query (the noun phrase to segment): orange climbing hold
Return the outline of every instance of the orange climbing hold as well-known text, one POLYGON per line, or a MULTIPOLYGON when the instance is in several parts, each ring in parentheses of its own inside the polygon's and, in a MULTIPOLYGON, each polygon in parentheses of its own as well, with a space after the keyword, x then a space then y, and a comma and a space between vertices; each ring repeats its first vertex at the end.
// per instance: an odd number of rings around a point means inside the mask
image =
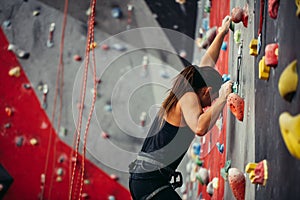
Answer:
POLYGON ((234 196, 237 200, 244 200, 245 198, 245 184, 246 182, 244 174, 238 169, 236 168, 230 168, 228 172, 228 178, 229 184, 234 196))
POLYGON ((244 100, 238 95, 234 93, 232 93, 228 95, 227 103, 231 111, 235 116, 238 120, 243 121, 244 113, 244 100))
POLYGON ((6 106, 5 111, 8 117, 12 116, 13 112, 12 108, 8 107, 7 108, 6 106))

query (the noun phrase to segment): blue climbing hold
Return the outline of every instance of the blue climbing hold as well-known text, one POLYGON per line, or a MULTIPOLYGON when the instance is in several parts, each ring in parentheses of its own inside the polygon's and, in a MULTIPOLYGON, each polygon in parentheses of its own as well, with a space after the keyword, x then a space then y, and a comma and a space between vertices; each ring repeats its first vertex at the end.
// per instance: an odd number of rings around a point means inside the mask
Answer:
POLYGON ((223 83, 224 83, 230 80, 231 77, 230 74, 224 74, 223 73, 222 78, 223 83))
POLYGON ((223 153, 224 151, 224 144, 219 144, 221 143, 217 142, 216 145, 220 153, 223 153))
POLYGON ((221 50, 226 51, 227 49, 227 42, 223 41, 221 48, 221 50))
POLYGON ((201 146, 200 143, 194 143, 193 146, 193 153, 196 155, 200 155, 201 146))

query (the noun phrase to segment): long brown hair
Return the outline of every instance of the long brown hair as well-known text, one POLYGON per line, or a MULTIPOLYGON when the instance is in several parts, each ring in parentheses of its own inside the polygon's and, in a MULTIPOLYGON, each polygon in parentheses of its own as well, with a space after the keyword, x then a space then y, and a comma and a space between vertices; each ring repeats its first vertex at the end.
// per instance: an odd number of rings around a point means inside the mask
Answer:
POLYGON ((196 92, 200 89, 204 87, 212 87, 212 93, 217 92, 220 88, 222 84, 222 79, 220 74, 212 67, 200 67, 193 65, 189 65, 191 66, 186 67, 177 75, 173 81, 173 85, 169 92, 168 96, 166 98, 163 102, 161 107, 159 111, 159 118, 161 119, 168 114, 171 109, 176 105, 181 97, 187 92, 196 92))

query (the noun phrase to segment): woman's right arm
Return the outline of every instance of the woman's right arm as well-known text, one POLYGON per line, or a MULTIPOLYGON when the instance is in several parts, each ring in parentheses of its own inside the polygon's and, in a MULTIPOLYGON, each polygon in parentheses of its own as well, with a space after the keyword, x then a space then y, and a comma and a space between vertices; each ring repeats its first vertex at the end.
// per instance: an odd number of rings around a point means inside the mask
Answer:
POLYGON ((196 135, 200 136, 204 136, 215 124, 218 118, 220 113, 222 112, 228 96, 232 91, 231 86, 232 88, 232 82, 228 81, 222 85, 219 91, 219 97, 204 113, 202 107, 197 94, 193 92, 189 92, 182 96, 179 102, 181 108, 182 114, 186 123, 196 135))

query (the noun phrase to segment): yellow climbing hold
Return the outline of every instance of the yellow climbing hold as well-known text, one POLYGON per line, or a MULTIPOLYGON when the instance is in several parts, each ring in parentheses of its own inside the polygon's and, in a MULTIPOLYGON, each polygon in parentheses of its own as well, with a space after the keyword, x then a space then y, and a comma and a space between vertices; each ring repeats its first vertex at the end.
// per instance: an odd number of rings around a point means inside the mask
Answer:
POLYGON ((97 47, 97 43, 95 42, 94 42, 90 44, 90 50, 92 50, 97 47))
POLYGON ((297 65, 297 60, 295 60, 289 64, 284 70, 281 75, 279 79, 278 86, 279 92, 281 96, 282 97, 287 100, 290 101, 291 101, 292 98, 297 89, 298 82, 297 65))
POLYGON ((297 7, 296 16, 300 18, 300 0, 295 0, 295 3, 297 7))
POLYGON ((263 56, 259 63, 259 79, 266 80, 268 80, 270 71, 270 67, 265 64, 265 57, 263 56))
POLYGON ((8 74, 10 75, 8 76, 12 76, 19 77, 20 75, 21 68, 18 66, 16 67, 15 67, 9 70, 8 74))
POLYGON ((256 39, 252 39, 249 45, 250 51, 249 49, 249 54, 253 56, 257 56, 258 54, 258 48, 257 50, 258 40, 256 39))
POLYGON ((36 138, 32 138, 31 140, 30 138, 30 144, 33 145, 33 146, 38 144, 38 140, 36 138))
POLYGON ((291 155, 298 159, 300 159, 300 114, 293 116, 287 112, 285 112, 281 114, 279 118, 279 123, 282 136, 287 148, 291 155))

